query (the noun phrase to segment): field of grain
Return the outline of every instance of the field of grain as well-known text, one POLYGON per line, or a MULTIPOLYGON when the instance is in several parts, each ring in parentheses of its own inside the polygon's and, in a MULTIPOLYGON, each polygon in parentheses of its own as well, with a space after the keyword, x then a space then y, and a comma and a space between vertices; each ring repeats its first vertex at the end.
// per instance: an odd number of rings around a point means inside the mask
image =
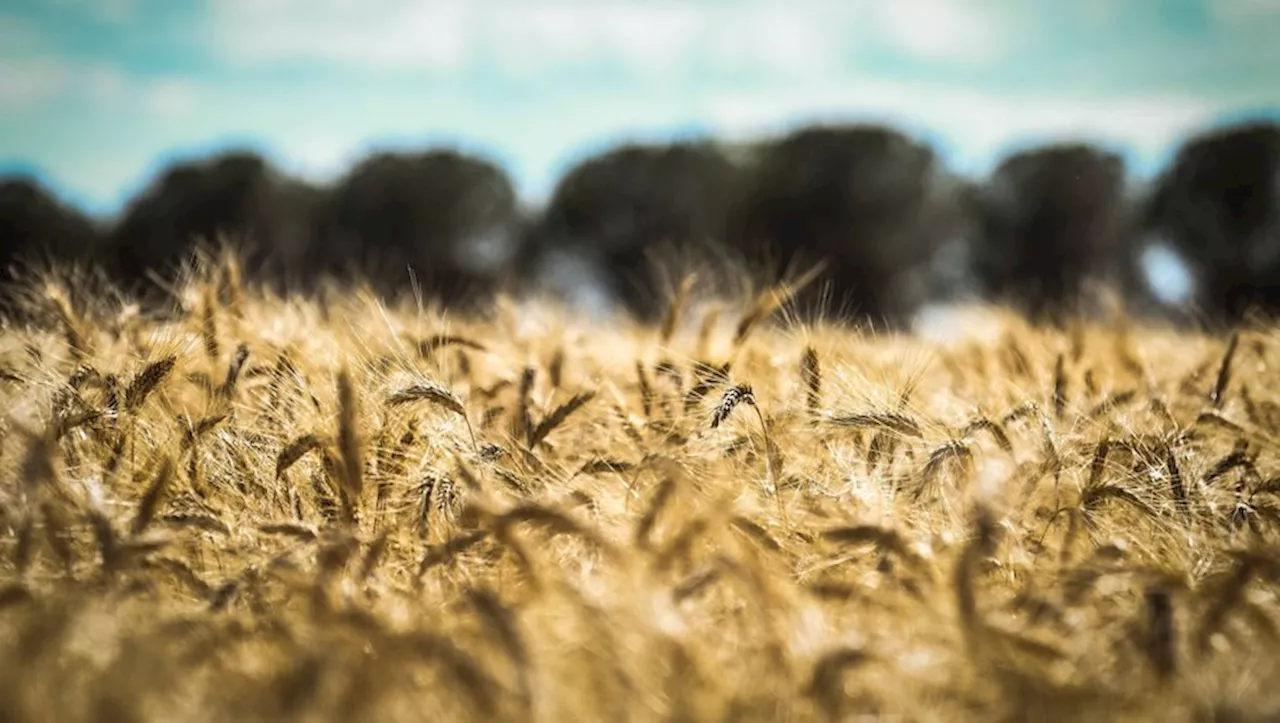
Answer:
POLYGON ((788 321, 785 288, 715 304, 686 283, 659 328, 586 322, 547 304, 501 303, 488 317, 467 319, 409 303, 389 307, 359 292, 315 301, 275 299, 243 286, 229 266, 187 280, 181 309, 164 319, 71 303, 57 286, 32 294, 44 321, 0 333, 0 721, 841 720, 1274 720, 1280 713, 1280 547, 1280 384, 1280 336, 1264 327, 1221 338, 1140 326, 1116 317, 1039 330, 1000 310, 973 310, 978 334, 940 341, 788 321))

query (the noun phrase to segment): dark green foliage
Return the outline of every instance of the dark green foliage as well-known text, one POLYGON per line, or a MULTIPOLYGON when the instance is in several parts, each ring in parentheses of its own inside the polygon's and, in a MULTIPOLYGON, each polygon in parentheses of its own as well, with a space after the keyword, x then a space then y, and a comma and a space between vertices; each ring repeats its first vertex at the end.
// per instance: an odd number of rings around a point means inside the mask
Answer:
POLYGON ((1146 212, 1146 229, 1153 242, 1162 242, 1181 257, 1198 283, 1192 303, 1196 312, 1211 321, 1240 321, 1251 308, 1272 313, 1280 309, 1280 122, 1248 122, 1217 128, 1187 140, 1159 179, 1146 212))
POLYGON ((1002 162, 979 194, 976 211, 979 221, 971 258, 980 289, 985 297, 1010 303, 1036 317, 1074 310, 1089 280, 1103 280, 1112 275, 1125 247, 1129 225, 1125 194, 1125 163, 1116 153, 1084 144, 1065 144, 1032 149, 1014 154, 1002 162))
POLYGON ((502 169, 489 161, 447 149, 420 153, 376 153, 356 165, 330 192, 316 221, 316 270, 343 277, 364 276, 382 290, 402 290, 410 288, 411 273, 426 294, 453 302, 492 290, 510 273, 521 221, 514 188, 502 169))
POLYGON ((198 244, 215 245, 226 241, 242 252, 248 273, 263 278, 292 278, 308 253, 310 216, 319 192, 278 173, 259 154, 236 150, 206 159, 177 162, 161 175, 128 205, 110 240, 110 265, 116 277, 127 287, 150 287, 149 271, 167 279, 177 272, 198 244))
POLYGON ((664 145, 626 144, 587 159, 570 169, 558 184, 539 223, 532 232, 530 254, 533 263, 554 263, 557 257, 577 257, 589 268, 597 269, 608 286, 630 311, 645 319, 655 319, 666 307, 658 265, 676 257, 685 262, 723 242, 725 227, 737 191, 738 169, 710 143, 683 142, 664 145))
POLYGON ((848 312, 871 321, 893 324, 903 321, 932 294, 930 265, 938 251, 960 232, 959 186, 945 173, 931 148, 893 129, 870 125, 812 125, 761 148, 733 224, 732 237, 749 259, 773 271, 771 281, 820 261, 828 263, 824 276, 807 290, 798 304, 803 308, 818 300, 830 311, 848 312))

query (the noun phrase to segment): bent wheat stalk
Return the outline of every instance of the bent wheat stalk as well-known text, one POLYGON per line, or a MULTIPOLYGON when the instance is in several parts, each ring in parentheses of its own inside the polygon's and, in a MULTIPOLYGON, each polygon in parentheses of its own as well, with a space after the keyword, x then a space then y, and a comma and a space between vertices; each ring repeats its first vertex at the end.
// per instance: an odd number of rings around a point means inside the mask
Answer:
POLYGON ((739 384, 727 390, 712 414, 711 428, 715 429, 728 419, 739 404, 744 404, 753 408, 760 425, 765 446, 765 453, 767 480, 769 487, 771 487, 779 508, 779 513, 785 527, 789 528, 781 496, 780 481, 776 476, 773 463, 773 456, 770 451, 774 445, 770 436, 767 423, 757 402, 750 384, 739 384))
POLYGON ((451 391, 440 385, 433 382, 424 380, 403 388, 392 393, 384 403, 388 406, 399 406, 419 401, 425 401, 455 413, 462 417, 467 427, 473 448, 479 450, 478 443, 464 405, 451 391))

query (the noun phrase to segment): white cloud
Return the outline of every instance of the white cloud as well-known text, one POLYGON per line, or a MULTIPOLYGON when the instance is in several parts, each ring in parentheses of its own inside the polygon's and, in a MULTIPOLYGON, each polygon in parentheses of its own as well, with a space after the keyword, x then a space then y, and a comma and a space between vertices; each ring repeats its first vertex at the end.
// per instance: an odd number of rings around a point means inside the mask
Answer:
POLYGON ((656 77, 679 70, 690 58, 706 30, 704 12, 695 7, 667 3, 643 6, 617 2, 577 7, 568 3, 507 6, 470 17, 471 50, 475 58, 494 61, 502 72, 525 77, 557 67, 585 66, 592 63, 616 62, 641 76, 656 77))
POLYGON ((996 59, 1002 55, 1011 36, 1008 26, 1010 15, 1017 9, 1007 2, 998 7, 992 2, 975 2, 971 0, 893 0, 872 5, 871 13, 877 28, 891 45, 908 55, 927 61, 976 62, 996 59))
POLYGON ((214 6, 215 38, 222 50, 234 59, 253 62, 268 60, 324 59, 374 67, 423 68, 437 70, 453 70, 469 59, 472 28, 468 22, 472 10, 456 0, 427 5, 396 0, 364 4, 333 0, 319 0, 311 4, 288 0, 257 2, 253 0, 229 0, 214 6))
POLYGON ((173 76, 155 78, 130 74, 113 64, 97 62, 78 63, 57 59, 0 59, 0 106, 7 110, 39 110, 57 100, 87 101, 91 107, 102 109, 126 107, 139 108, 159 117, 172 118, 184 116, 193 111, 201 95, 201 87, 194 80, 173 76))
POLYGON ((194 111, 199 97, 199 91, 194 83, 186 79, 170 77, 146 82, 144 93, 147 107, 155 114, 169 118, 174 118, 188 115, 194 111))
POLYGON ((84 68, 79 75, 79 84, 90 97, 100 102, 112 103, 127 99, 130 88, 130 81, 120 69, 114 66, 101 64, 84 68))
POLYGON ((310 179, 331 179, 340 174, 353 159, 350 150, 354 144, 348 139, 309 134, 299 137, 281 138, 277 144, 277 151, 296 173, 310 179))
POLYGON ((365 4, 336 0, 255 2, 251 0, 227 0, 214 6, 214 42, 227 57, 244 62, 319 60, 367 68, 454 71, 473 63, 495 63, 501 72, 517 77, 589 64, 618 64, 641 77, 655 78, 677 73, 693 62, 728 69, 757 69, 799 72, 835 68, 835 62, 859 29, 858 13, 826 4, 801 4, 786 10, 758 1, 742 6, 660 0, 650 3, 604 0, 600 2, 495 0, 482 5, 453 0, 424 4, 402 0, 371 0, 365 4))
POLYGON ((518 78, 576 65, 617 63, 639 77, 658 78, 699 63, 720 70, 806 74, 841 71, 846 54, 868 40, 883 42, 902 53, 928 61, 978 62, 996 59, 1008 48, 1019 7, 999 0, 850 0, 845 3, 804 0, 788 6, 757 0, 740 3, 610 0, 548 0, 536 3, 525 0, 492 0, 483 4, 452 0, 421 3, 408 0, 318 0, 308 3, 297 0, 225 0, 212 7, 214 42, 226 56, 244 62, 317 60, 368 68, 454 71, 473 63, 496 63, 500 71, 518 78))
POLYGON ((710 65, 719 70, 746 71, 754 69, 775 70, 787 74, 810 75, 836 71, 840 68, 841 54, 856 40, 857 26, 851 22, 854 16, 846 9, 797 7, 790 9, 763 6, 735 18, 721 30, 710 32, 701 44, 710 65))
POLYGON ((25 108, 40 104, 56 96, 66 88, 71 78, 71 72, 67 65, 59 60, 45 59, 0 59, 0 105, 12 109, 25 108))

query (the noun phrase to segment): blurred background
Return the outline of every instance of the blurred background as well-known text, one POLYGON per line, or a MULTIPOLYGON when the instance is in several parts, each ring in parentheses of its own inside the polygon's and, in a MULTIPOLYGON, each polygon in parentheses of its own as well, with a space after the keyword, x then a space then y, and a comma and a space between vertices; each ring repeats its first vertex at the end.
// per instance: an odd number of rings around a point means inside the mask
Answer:
POLYGON ((323 279, 368 280, 389 296, 412 288, 452 306, 482 304, 496 292, 553 294, 585 310, 654 318, 686 269, 698 269, 697 293, 710 294, 796 275, 821 260, 823 274, 800 301, 805 308, 889 327, 917 322, 923 311, 983 298, 1049 318, 1115 291, 1134 312, 1195 323, 1235 322, 1280 303, 1280 0, 1075 0, 870 0, 773 2, 572 0, 423 1, 395 0, 9 0, 0 11, 0 258, 10 284, 54 263, 96 268, 126 291, 154 295, 201 240, 230 242, 242 251, 252 281, 303 294, 323 279))

